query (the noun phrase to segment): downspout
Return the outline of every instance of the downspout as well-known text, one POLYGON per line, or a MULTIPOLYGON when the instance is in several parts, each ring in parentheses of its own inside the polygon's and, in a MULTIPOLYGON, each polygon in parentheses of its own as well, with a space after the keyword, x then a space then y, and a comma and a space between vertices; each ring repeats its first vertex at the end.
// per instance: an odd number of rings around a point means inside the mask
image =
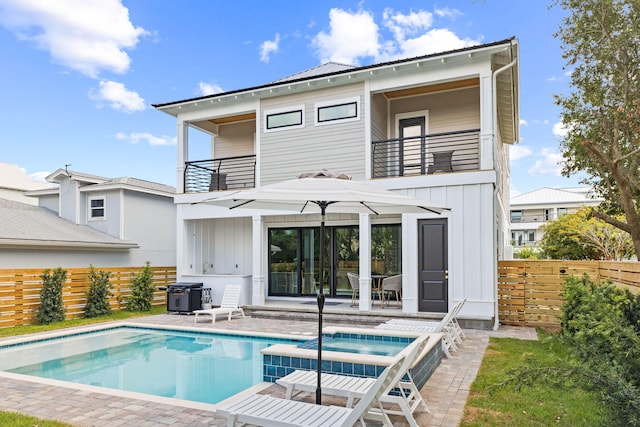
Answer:
MULTIPOLYGON (((492 73, 492 81, 493 123, 493 128, 494 142, 492 145, 494 153, 493 152, 494 165, 497 160, 496 146, 498 130, 498 125, 497 86, 496 88, 498 74, 512 68, 517 63, 517 59, 512 59, 513 60, 510 62, 492 73)), ((494 290, 494 323, 493 330, 498 330, 499 326, 499 315, 498 292, 498 288, 496 279, 494 290)), ((499 182, 496 182, 496 186, 494 190, 494 219, 496 218, 497 208, 495 202, 498 198, 498 194, 499 182)), ((497 256, 494 260, 494 274, 497 278, 497 256)), ((493 247, 497 249, 497 239, 495 231, 493 234, 494 243, 493 247)), ((513 51, 511 48, 510 52, 512 58, 513 58, 513 51)), ((519 123, 515 123, 515 127, 519 126, 519 123)))

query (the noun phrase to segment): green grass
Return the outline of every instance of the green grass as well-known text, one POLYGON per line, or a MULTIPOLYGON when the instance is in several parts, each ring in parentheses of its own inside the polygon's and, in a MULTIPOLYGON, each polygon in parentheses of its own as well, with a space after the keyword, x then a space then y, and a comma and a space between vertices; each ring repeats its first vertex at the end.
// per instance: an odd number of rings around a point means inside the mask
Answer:
POLYGON ((38 418, 7 411, 0 411, 0 425, 4 426, 19 427, 71 427, 71 425, 66 423, 38 418))
POLYGON ((120 321, 132 318, 166 313, 166 306, 155 306, 148 312, 130 312, 125 310, 112 312, 112 314, 93 318, 84 318, 67 320, 46 325, 41 325, 37 324, 4 328, 0 328, 0 337, 4 337, 20 335, 61 329, 111 321, 120 321))
POLYGON ((558 388, 552 385, 541 383, 517 388, 510 383, 503 384, 508 375, 509 370, 520 367, 528 363, 534 366, 563 366, 567 358, 569 348, 564 344, 539 330, 541 341, 530 341, 507 338, 491 338, 478 375, 472 385, 461 426, 465 427, 476 426, 548 426, 552 425, 565 426, 581 426, 590 427, 608 424, 608 420, 613 416, 608 410, 594 395, 574 386, 558 388))

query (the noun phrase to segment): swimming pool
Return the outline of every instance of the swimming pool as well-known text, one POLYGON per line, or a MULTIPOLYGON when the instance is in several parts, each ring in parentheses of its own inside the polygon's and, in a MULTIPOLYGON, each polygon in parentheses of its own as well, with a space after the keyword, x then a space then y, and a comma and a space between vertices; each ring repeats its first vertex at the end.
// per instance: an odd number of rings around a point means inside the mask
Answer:
POLYGON ((216 403, 263 381, 263 358, 260 350, 278 343, 299 344, 303 340, 214 333, 182 331, 134 326, 121 326, 95 330, 61 337, 0 346, 0 370, 13 373, 114 389, 206 403, 216 403))

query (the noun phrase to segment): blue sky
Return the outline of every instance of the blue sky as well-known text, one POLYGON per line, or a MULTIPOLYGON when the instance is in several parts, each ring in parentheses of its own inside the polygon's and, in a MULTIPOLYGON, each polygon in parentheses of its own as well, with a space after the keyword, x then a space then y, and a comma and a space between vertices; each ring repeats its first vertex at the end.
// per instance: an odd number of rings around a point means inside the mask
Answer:
POLYGON ((449 1, 411 0, 311 1, 113 0, 0 0, 0 130, 0 162, 16 164, 36 180, 68 164, 69 169, 109 177, 129 176, 174 185, 176 181, 175 120, 150 105, 263 84, 330 61, 364 65, 518 37, 520 44, 520 82, 521 142, 511 149, 511 193, 523 193, 543 186, 558 187, 578 185, 578 179, 561 178, 559 146, 562 130, 553 94, 568 92, 569 78, 563 68, 559 41, 553 37, 564 13, 543 0, 453 0, 449 1))

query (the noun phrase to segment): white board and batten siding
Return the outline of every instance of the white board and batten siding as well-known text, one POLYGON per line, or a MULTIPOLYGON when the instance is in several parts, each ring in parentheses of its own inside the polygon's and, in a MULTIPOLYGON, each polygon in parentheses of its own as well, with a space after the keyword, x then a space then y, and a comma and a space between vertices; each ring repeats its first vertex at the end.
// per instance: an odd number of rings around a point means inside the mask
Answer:
POLYGON ((297 177, 300 173, 326 169, 349 174, 356 179, 363 179, 365 175, 365 115, 369 114, 364 109, 363 95, 364 84, 353 84, 314 92, 263 100, 261 104, 262 112, 304 105, 305 126, 301 128, 264 132, 264 122, 260 131, 260 176, 262 185, 273 183, 297 177), (339 122, 315 126, 315 103, 338 101, 355 97, 359 98, 360 119, 356 121, 339 122))
MULTIPOLYGON (((431 201, 434 205, 447 207, 451 210, 441 215, 448 220, 448 236, 449 306, 463 298, 468 298, 463 313, 464 317, 472 317, 482 319, 492 319, 494 312, 494 288, 496 280, 494 237, 492 228, 485 225, 495 222, 493 190, 493 183, 481 183, 413 189, 405 194, 431 201)), ((407 250, 418 250, 418 237, 417 221, 411 221, 406 225, 407 250)), ((408 276, 408 283, 417 283, 418 279, 417 274, 418 264, 403 269, 408 276)), ((417 311, 417 295, 407 296, 416 299, 416 307, 410 311, 417 311)), ((410 257, 407 259, 417 263, 417 257, 410 257)))

